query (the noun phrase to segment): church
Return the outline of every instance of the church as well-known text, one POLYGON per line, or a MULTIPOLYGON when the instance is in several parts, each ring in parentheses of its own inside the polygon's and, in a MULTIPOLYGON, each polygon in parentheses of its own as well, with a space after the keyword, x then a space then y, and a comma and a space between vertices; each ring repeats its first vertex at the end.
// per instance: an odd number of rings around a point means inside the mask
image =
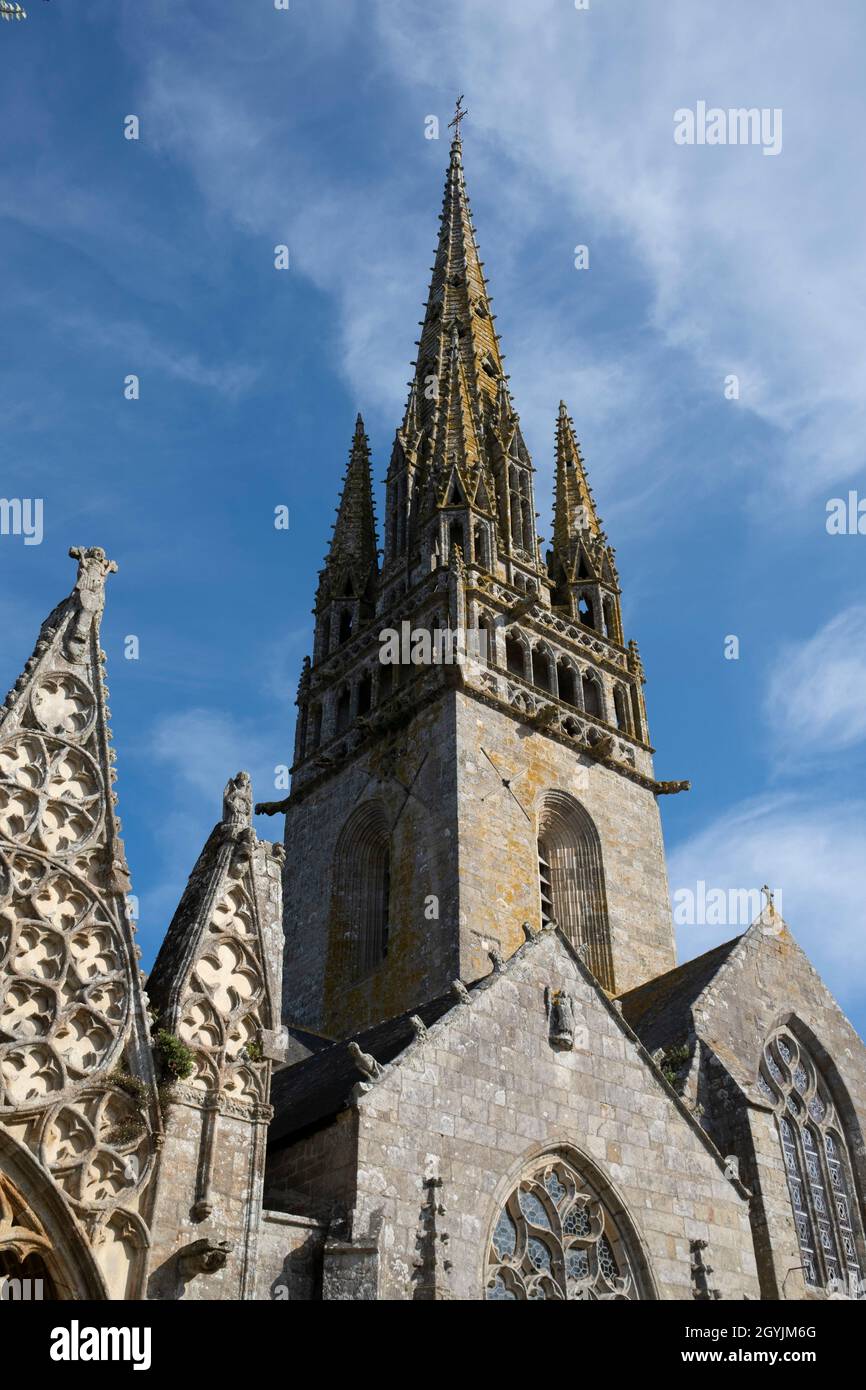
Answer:
POLYGON ((655 778, 640 650, 623 630, 619 576, 566 405, 555 420, 555 514, 551 549, 542 555, 536 528, 534 472, 511 396, 469 206, 458 120, 450 152, 437 248, 409 397, 387 469, 383 547, 379 550, 370 454, 362 418, 355 425, 334 531, 316 591, 314 647, 301 672, 290 795, 255 808, 274 819, 274 843, 252 829, 253 790, 246 772, 233 775, 149 976, 141 974, 115 783, 106 663, 98 632, 113 564, 99 547, 74 547, 75 585, 43 623, 32 655, 0 710, 0 1284, 39 1280, 46 1299, 182 1300, 826 1300, 864 1296, 866 1048, 797 944, 771 897, 746 933, 678 966, 658 801, 688 787, 655 778), (383 633, 413 633, 410 659, 384 660, 383 633))

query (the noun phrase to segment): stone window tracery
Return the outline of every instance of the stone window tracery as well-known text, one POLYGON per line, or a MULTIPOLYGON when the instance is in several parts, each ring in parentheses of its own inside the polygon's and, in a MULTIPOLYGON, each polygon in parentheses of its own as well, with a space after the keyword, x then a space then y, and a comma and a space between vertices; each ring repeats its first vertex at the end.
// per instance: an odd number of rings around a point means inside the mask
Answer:
POLYGON ((352 814, 344 827, 337 847, 334 906, 334 928, 339 955, 345 963, 350 978, 360 978, 376 968, 386 956, 388 947, 390 912, 390 834, 384 810, 378 801, 361 806, 352 814))
POLYGON ((615 988, 605 884, 599 836, 591 817, 575 799, 562 792, 549 792, 543 801, 540 813, 537 845, 542 926, 554 920, 576 946, 586 945, 586 961, 603 987, 611 991, 615 988))
POLYGON ((844 1131, 829 1090, 808 1049, 785 1027, 774 1032, 765 1044, 757 1089, 774 1107, 806 1285, 827 1291, 859 1289, 862 1271, 862 1228, 856 1201, 844 1131))
POLYGON ((636 1300, 640 1298, 634 1260, 612 1215, 590 1181, 569 1161, 558 1154, 537 1160, 510 1193, 494 1224, 487 1256, 485 1299, 496 1301, 636 1300))

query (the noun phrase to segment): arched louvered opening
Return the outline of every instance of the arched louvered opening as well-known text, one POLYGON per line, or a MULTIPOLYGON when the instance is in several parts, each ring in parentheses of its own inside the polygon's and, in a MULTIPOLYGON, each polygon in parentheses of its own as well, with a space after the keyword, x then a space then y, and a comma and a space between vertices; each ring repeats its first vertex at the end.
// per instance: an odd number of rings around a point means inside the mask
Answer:
POLYGON ((358 684, 357 701, 357 712, 359 716, 367 714, 371 708, 372 698, 372 676, 371 672, 367 671, 361 677, 358 684))
POLYGON ((379 676, 377 693, 379 705, 390 699, 393 691, 393 667, 390 663, 388 666, 379 666, 379 676))
POLYGON ((309 729, 307 746, 306 751, 309 753, 315 751, 319 746, 321 742, 322 730, 322 708, 320 704, 316 704, 311 707, 309 715, 309 729))
POLYGON ((487 615, 480 615, 478 622, 478 648, 477 659, 484 664, 491 666, 496 666, 495 625, 493 618, 487 615))
POLYGON ((626 693, 621 686, 614 686, 614 703, 617 728, 623 732, 631 733, 630 711, 626 693))
POLYGON ((552 666, 549 656, 541 648, 533 648, 531 655, 532 665, 532 683, 543 690, 553 693, 554 688, 552 674, 552 666))
POLYGON ((611 993, 614 989, 614 976, 606 895, 600 840, 594 822, 579 802, 565 792, 551 791, 544 797, 539 816, 538 841, 539 882, 542 924, 554 920, 575 946, 586 946, 585 960, 603 987, 611 993))
POLYGON ((338 643, 343 644, 351 638, 353 631, 353 614, 351 608, 347 607, 343 607, 339 616, 338 643))
POLYGON ((561 699, 575 707, 580 707, 578 677, 573 667, 564 663, 559 665, 558 674, 559 695, 561 699))
POLYGON ((453 558, 455 551, 459 548, 464 560, 466 556, 465 536, 462 521, 458 520, 453 520, 449 525, 448 533, 449 551, 449 558, 453 558))
POLYGON ((613 641, 622 644, 622 636, 617 618, 616 605, 612 596, 605 596, 603 603, 605 634, 613 641))
POLYGON ((578 598, 578 608, 577 615, 578 619, 582 625, 592 628, 596 628, 595 609, 591 598, 585 593, 581 593, 578 598))
POLYGON ((474 558, 477 565, 484 570, 490 570, 489 537, 487 526, 480 522, 475 524, 473 537, 474 543, 474 558))
POLYGON ((583 706, 586 713, 591 716, 603 719, 603 706, 600 686, 596 678, 588 675, 583 675, 582 682, 583 706))
POLYGON ((395 546, 397 554, 403 554, 406 547, 407 500, 406 477, 404 473, 398 480, 396 493, 397 497, 396 508, 396 529, 395 546))
POLYGON ((514 546, 520 548, 522 544, 522 526, 521 501, 519 487, 519 470, 512 465, 509 469, 509 504, 511 539, 514 546))
POLYGON ((526 672, 525 650, 521 641, 514 636, 506 635, 506 666, 509 673, 525 678, 526 672))
POLYGON ((636 684, 631 686, 631 704, 634 735, 638 738, 644 738, 644 731, 641 713, 641 704, 639 691, 636 684))
POLYGON ((345 686, 338 692, 336 703, 335 718, 335 732, 338 737, 347 730, 350 721, 351 703, 351 696, 349 688, 345 686))
POLYGON ((339 837, 336 854, 333 924, 338 955, 350 979, 360 978, 374 970, 387 955, 389 931, 390 871, 390 831, 384 808, 377 800, 357 808, 349 817, 339 837))

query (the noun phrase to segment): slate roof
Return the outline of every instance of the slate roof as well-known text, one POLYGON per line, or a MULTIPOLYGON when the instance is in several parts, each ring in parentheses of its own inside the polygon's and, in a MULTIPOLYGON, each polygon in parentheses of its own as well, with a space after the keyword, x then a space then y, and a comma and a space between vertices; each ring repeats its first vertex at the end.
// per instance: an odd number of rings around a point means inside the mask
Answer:
POLYGON ((458 1003, 453 992, 449 991, 429 1002, 356 1033, 349 1038, 326 1045, 304 1060, 280 1070, 273 1077, 270 1099, 275 1111, 269 1130, 269 1145, 284 1143, 301 1131, 329 1120, 348 1104, 353 1086, 364 1079, 349 1054, 349 1043, 355 1041, 363 1052, 371 1054, 382 1066, 391 1061, 413 1041, 416 1035, 411 1019, 416 1014, 428 1028, 458 1003))
POLYGON ((712 980, 742 938, 738 936, 662 975, 654 978, 619 997, 624 1018, 649 1052, 684 1042, 692 1030, 692 1008, 699 995, 712 980))

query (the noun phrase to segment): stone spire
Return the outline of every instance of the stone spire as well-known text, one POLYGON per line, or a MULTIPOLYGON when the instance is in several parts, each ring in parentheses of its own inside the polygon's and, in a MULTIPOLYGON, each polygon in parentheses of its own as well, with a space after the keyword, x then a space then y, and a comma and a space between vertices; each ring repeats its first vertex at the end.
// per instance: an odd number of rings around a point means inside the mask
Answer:
POLYGON ((431 479, 438 503, 458 499, 461 488, 463 501, 474 497, 482 456, 476 420, 472 404, 471 391, 461 351, 458 327, 456 321, 452 326, 447 366, 437 405, 433 444, 431 479))
POLYGON ((594 540, 603 534, 572 421, 568 415, 565 403, 560 401, 556 430, 556 458, 553 542, 558 557, 566 568, 570 568, 577 542, 594 540))
POLYGON ((492 571, 505 556, 543 577, 536 537, 531 465, 509 394, 502 353, 471 216, 464 173, 458 111, 456 132, 450 149, 437 248, 406 411, 397 434, 388 475, 385 563, 386 582, 401 565, 444 561, 450 548, 446 536, 453 518, 437 518, 435 512, 463 505, 464 551, 469 559, 470 535, 480 534, 481 566, 492 571))
POLYGON ((469 405, 479 423, 495 400, 500 380, 504 377, 503 357, 494 325, 490 299, 477 246, 463 170, 462 143, 458 133, 452 142, 443 201, 439 238, 422 329, 410 404, 416 402, 422 428, 432 429, 438 416, 437 397, 450 366, 455 332, 469 405))
POLYGON ((344 593, 347 580, 351 583, 355 597, 372 596, 378 572, 376 523, 373 496, 369 443, 360 412, 357 419, 335 524, 324 573, 329 576, 331 597, 344 593))
POLYGON ((548 554, 549 573, 554 586, 553 605, 601 632, 619 644, 623 645, 619 584, 614 550, 609 544, 599 518, 571 418, 564 402, 560 402, 556 431, 556 465, 553 549, 548 554))

